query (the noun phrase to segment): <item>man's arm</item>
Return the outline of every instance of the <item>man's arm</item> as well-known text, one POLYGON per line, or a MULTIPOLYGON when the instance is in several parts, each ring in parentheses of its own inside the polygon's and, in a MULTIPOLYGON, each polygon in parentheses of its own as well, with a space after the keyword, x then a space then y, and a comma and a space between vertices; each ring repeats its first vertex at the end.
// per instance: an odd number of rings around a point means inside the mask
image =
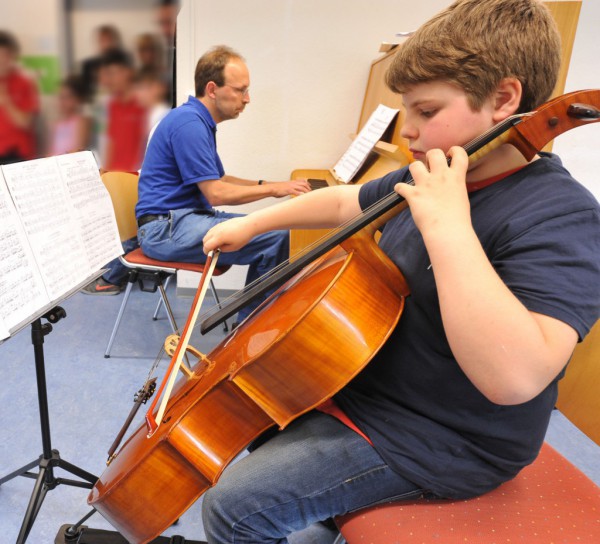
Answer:
POLYGON ((278 198, 291 195, 300 195, 310 191, 310 186, 306 180, 302 179, 287 181, 275 182, 265 181, 261 183, 226 175, 219 179, 198 182, 198 187, 209 202, 211 206, 236 205, 252 202, 268 197, 278 198))
POLYGON ((298 198, 290 199, 244 216, 220 223, 209 231, 203 240, 205 253, 218 249, 225 251, 234 251, 239 249, 249 242, 256 235, 273 230, 277 230, 297 228, 326 228, 335 227, 356 216, 361 212, 358 197, 360 186, 343 186, 326 188, 315 191, 298 198))

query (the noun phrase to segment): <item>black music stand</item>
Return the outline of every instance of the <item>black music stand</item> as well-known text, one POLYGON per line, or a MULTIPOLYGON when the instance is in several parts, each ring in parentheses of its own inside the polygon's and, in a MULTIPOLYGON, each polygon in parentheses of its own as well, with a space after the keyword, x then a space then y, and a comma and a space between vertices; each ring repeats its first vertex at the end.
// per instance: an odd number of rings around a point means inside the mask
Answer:
MULTIPOLYGON (((25 543, 45 498, 47 492, 54 489, 61 484, 84 488, 91 489, 97 480, 96 476, 61 458, 58 450, 52 449, 51 440, 45 368, 43 345, 45 336, 52 331, 52 326, 67 315, 61 306, 50 305, 50 309, 44 308, 24 324, 15 328, 14 334, 30 323, 35 362, 42 445, 42 454, 36 459, 0 479, 0 485, 18 476, 35 479, 36 481, 16 543, 21 544, 25 543), (57 478, 54 473, 54 468, 60 468, 76 476, 82 480, 75 480, 67 478, 57 478), (36 466, 40 467, 37 473, 30 471, 36 466), (42 318, 49 322, 42 325, 42 318)), ((102 274, 103 270, 87 279, 64 296, 63 300, 94 280, 102 274)))

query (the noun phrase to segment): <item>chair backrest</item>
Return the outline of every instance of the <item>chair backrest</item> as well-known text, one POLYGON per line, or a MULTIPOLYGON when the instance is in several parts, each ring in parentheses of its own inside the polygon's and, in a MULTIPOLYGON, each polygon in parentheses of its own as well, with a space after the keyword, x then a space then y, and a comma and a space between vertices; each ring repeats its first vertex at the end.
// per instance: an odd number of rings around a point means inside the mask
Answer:
POLYGON ((136 236, 137 232, 137 223, 135 215, 135 208, 138 198, 138 175, 127 172, 110 171, 102 174, 101 178, 109 193, 112 201, 118 228, 121 241, 124 241, 136 236))
POLYGON ((582 343, 578 344, 567 368, 565 376, 559 383, 559 394, 557 404, 558 409, 576 426, 597 444, 600 445, 600 319, 582 343))

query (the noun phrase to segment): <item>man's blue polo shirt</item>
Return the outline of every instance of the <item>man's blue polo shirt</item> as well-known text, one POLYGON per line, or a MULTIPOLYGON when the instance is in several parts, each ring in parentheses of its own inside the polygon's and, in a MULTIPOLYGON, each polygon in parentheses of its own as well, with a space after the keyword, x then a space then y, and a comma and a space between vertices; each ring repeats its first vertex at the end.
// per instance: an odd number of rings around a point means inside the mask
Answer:
POLYGON ((157 126, 148 145, 140 174, 136 212, 137 218, 149 214, 166 214, 171 210, 188 208, 211 209, 210 205, 197 186, 197 182, 220 179, 225 173, 216 149, 216 124, 206 107, 197 98, 190 96, 187 102, 169 112, 157 126))

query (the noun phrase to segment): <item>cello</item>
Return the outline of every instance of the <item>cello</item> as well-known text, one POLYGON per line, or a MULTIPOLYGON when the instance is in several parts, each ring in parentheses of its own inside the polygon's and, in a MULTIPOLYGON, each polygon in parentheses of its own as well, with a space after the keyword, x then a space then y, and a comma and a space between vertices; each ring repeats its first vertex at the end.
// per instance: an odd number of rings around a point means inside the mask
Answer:
MULTIPOLYGON (((407 207, 400 196, 392 193, 298 259, 274 273, 258 286, 265 291, 284 284, 229 336, 205 357, 200 354, 188 377, 177 382, 164 412, 150 410, 149 425, 141 425, 115 454, 90 493, 89 502, 131 542, 146 543, 167 528, 203 493, 217 481, 222 471, 248 444, 272 426, 281 428, 335 394, 369 362, 392 332, 400 317, 409 290, 400 272, 373 241, 374 232, 392 215, 407 207)), ((569 129, 600 120, 600 90, 574 92, 555 99, 531 113, 511 117, 466 146, 472 161, 503 144, 512 144, 529 160, 550 140, 569 129)), ((259 294, 255 287, 237 297, 232 304, 203 322, 203 330, 208 330, 259 294)), ((198 313, 195 307, 193 319, 189 319, 174 357, 187 351, 186 339, 198 313)))

